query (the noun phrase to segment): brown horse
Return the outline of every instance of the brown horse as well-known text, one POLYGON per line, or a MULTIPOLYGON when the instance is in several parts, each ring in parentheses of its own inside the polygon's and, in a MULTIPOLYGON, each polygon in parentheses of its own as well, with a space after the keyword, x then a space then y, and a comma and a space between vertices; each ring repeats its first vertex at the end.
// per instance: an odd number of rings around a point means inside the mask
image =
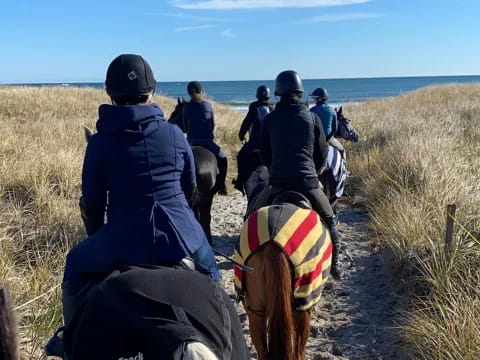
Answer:
MULTIPOLYGON (((283 200, 276 199, 274 205, 262 208, 250 216, 243 227, 239 243, 235 253, 235 259, 241 263, 253 268, 252 272, 241 272, 240 268, 235 267, 235 284, 248 316, 252 341, 257 351, 259 360, 303 360, 305 347, 308 340, 312 307, 320 298, 321 292, 330 272, 332 246, 327 228, 313 210, 302 208, 286 202, 282 193, 283 200)), ((301 194, 296 194, 302 204, 309 203, 301 194)), ((290 194, 287 202, 293 202, 290 194)))

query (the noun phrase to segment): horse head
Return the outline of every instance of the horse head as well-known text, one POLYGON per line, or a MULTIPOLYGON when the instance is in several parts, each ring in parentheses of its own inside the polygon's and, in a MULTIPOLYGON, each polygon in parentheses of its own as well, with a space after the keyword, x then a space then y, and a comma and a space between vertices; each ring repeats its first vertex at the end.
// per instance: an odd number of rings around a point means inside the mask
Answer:
POLYGON ((343 115, 343 110, 341 106, 336 110, 337 118, 337 130, 335 136, 342 138, 348 141, 357 142, 359 141, 359 135, 355 128, 351 124, 349 120, 343 115))
POLYGON ((186 129, 183 118, 183 109, 185 105, 188 102, 182 97, 178 97, 177 99, 177 103, 173 112, 168 120, 169 123, 175 124, 179 126, 181 130, 185 133, 186 129))

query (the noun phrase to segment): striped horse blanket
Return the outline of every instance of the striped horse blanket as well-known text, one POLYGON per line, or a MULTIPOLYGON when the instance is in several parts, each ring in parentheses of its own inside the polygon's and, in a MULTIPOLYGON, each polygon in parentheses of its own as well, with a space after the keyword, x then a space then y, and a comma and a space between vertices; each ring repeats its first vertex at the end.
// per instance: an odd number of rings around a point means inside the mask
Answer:
MULTIPOLYGON (((289 260, 294 271, 293 294, 293 304, 296 310, 307 310, 320 300, 321 292, 330 272, 332 248, 329 232, 326 227, 321 221, 317 213, 309 209, 303 209, 291 204, 281 204, 261 208, 249 217, 242 228, 240 239, 234 254, 234 259, 244 265, 251 255, 269 241, 275 242, 284 252, 289 260)), ((242 297, 243 277, 243 272, 240 267, 234 265, 235 285, 238 298, 242 297)))
POLYGON ((336 187, 335 194, 336 198, 340 198, 343 194, 345 185, 345 181, 348 175, 348 172, 346 168, 346 158, 345 151, 340 151, 336 148, 330 145, 327 158, 327 168, 332 174, 335 181, 336 187))

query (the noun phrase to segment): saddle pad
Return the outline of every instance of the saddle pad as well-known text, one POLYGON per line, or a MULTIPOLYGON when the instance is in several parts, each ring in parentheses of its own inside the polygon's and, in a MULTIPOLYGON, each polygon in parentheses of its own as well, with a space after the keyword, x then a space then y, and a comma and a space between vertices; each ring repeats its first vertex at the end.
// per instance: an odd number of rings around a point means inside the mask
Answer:
MULTIPOLYGON (((326 227, 321 221, 317 213, 309 209, 303 209, 291 204, 282 204, 260 208, 249 217, 242 228, 240 239, 234 254, 234 259, 244 265, 251 255, 269 241, 274 241, 284 252, 290 261, 295 277, 293 285, 293 304, 296 310, 306 310, 319 301, 323 287, 330 272, 332 248, 329 232, 326 227)), ((243 272, 240 267, 234 265, 235 285, 237 295, 242 297, 243 277, 243 272)))

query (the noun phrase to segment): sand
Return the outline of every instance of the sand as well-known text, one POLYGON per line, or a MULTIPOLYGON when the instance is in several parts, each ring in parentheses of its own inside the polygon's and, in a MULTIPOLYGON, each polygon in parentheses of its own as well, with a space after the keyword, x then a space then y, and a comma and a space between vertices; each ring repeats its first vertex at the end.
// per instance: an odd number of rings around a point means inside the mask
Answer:
MULTIPOLYGON (((389 265, 381 253, 373 251, 371 241, 372 234, 368 230, 368 217, 362 208, 341 204, 339 208, 340 230, 343 241, 343 253, 342 260, 348 267, 342 280, 337 282, 332 280, 327 283, 320 302, 314 307, 308 344, 306 350, 306 358, 309 360, 404 359, 408 358, 401 352, 401 339, 394 329, 398 315, 397 310, 401 303, 401 299, 395 295, 394 279, 390 278, 388 270, 389 265)), ((242 224, 247 201, 238 193, 227 196, 216 196, 212 212, 212 232, 214 236, 214 247, 232 256, 242 224)), ((222 276, 222 283, 227 292, 234 298, 233 273, 232 264, 221 257, 217 257, 222 276)), ((236 304, 253 360, 257 358, 249 336, 248 320, 241 304, 236 304)))

